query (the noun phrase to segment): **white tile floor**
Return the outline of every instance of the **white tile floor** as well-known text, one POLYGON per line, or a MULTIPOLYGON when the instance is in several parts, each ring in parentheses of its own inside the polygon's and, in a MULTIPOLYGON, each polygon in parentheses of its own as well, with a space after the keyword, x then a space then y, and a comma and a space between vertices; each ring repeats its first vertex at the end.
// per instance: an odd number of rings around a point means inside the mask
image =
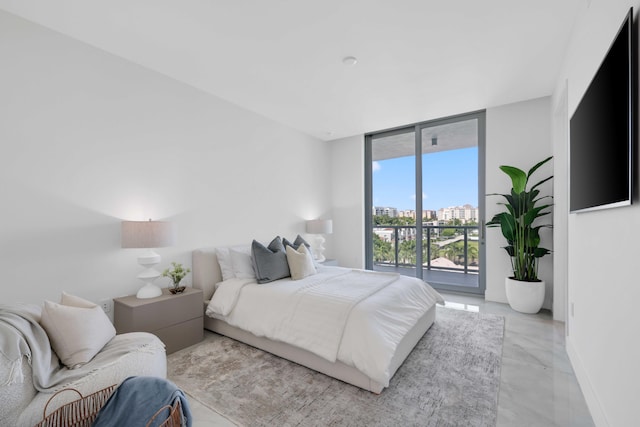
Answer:
MULTIPOLYGON (((565 350, 564 323, 553 321, 550 312, 543 312, 536 315, 526 315, 515 312, 507 305, 485 301, 477 297, 443 293, 448 306, 452 308, 486 312, 505 316, 505 330, 502 367, 498 411, 498 426, 560 426, 564 427, 577 426, 594 426, 565 350)), ((190 398, 191 408, 195 418, 194 427, 235 426, 232 422, 190 398)))

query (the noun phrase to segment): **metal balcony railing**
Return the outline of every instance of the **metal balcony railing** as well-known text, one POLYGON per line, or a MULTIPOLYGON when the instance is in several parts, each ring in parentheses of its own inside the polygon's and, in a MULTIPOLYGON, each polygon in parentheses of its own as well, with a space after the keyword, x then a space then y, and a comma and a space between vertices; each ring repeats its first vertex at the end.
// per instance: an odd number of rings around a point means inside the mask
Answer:
MULTIPOLYGON (((475 245, 475 252, 470 255, 470 242, 478 240, 479 226, 461 226, 449 225, 443 226, 423 225, 423 268, 429 270, 441 270, 468 273, 478 273, 478 247, 475 245), (445 258, 453 265, 433 265, 433 255, 439 255, 435 258, 445 258), (462 248, 455 244, 458 242, 463 242, 462 248), (443 233, 444 230, 454 230, 453 232, 443 233)), ((404 252, 401 247, 402 243, 416 240, 416 225, 373 225, 373 233, 379 237, 381 241, 377 245, 374 237, 374 265, 392 267, 416 267, 416 250, 415 245, 408 245, 404 252), (386 251, 385 245, 390 243, 392 247, 391 255, 386 251)))

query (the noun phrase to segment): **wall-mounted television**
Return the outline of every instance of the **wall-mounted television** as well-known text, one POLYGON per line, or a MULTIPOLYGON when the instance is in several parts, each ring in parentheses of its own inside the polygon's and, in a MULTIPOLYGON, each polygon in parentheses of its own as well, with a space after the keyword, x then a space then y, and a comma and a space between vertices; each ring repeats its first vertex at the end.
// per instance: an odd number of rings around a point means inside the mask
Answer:
POLYGON ((600 66, 588 87, 570 120, 569 167, 569 211, 573 213, 630 205, 632 201, 633 139, 633 53, 632 33, 633 18, 632 8, 627 15, 600 66))

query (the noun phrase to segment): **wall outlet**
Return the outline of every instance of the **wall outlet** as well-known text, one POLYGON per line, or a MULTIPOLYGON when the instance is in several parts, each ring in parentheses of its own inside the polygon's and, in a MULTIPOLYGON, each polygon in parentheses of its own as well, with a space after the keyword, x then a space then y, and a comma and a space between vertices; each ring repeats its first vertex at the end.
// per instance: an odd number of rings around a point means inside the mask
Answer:
POLYGON ((105 313, 110 313, 113 309, 113 300, 109 299, 108 299, 100 301, 100 305, 101 307, 105 313))
POLYGON ((571 302, 570 309, 571 313, 571 317, 574 317, 574 304, 575 303, 571 302))

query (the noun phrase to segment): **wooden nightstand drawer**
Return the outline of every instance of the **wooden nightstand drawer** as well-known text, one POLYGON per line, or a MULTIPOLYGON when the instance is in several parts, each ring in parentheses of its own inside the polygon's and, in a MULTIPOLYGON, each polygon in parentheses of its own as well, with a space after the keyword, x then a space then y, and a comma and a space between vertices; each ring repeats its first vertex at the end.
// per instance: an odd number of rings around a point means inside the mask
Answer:
POLYGON ((151 332, 155 335, 166 345, 166 352, 169 354, 202 341, 204 328, 203 325, 203 317, 201 317, 151 332))

